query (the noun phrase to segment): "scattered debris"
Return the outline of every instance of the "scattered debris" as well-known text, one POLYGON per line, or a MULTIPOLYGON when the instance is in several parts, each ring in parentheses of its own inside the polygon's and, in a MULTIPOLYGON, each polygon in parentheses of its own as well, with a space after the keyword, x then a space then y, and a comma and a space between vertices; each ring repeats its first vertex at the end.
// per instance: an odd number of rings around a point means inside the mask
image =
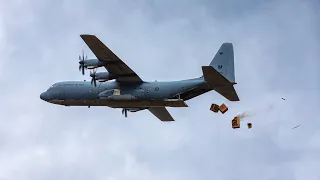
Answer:
POLYGON ((293 129, 300 127, 300 124, 292 128, 293 129))
POLYGON ((283 100, 287 100, 285 98, 281 98, 283 100))
MULTIPOLYGON (((233 129, 238 128, 240 128, 240 121, 242 122, 244 118, 251 117, 259 115, 263 115, 264 113, 268 113, 272 111, 274 108, 274 104, 269 104, 269 105, 265 107, 261 107, 258 109, 256 108, 250 111, 248 111, 242 112, 237 115, 236 116, 232 121, 232 127, 233 129)), ((252 123, 247 123, 248 130, 252 128, 252 123)), ((294 127, 293 129, 297 128, 301 125, 294 127)), ((285 100, 287 99, 283 98, 281 99, 285 100)))
POLYGON ((237 118, 242 119, 244 118, 253 116, 252 113, 247 112, 243 112, 239 114, 235 117, 239 117, 237 118))
POLYGON ((234 119, 232 121, 232 127, 233 129, 238 128, 240 128, 240 118, 238 117, 234 117, 234 119))
POLYGON ((227 111, 228 111, 228 107, 224 104, 220 105, 220 106, 216 104, 212 104, 210 108, 210 110, 216 113, 220 112, 219 111, 223 114, 227 111))

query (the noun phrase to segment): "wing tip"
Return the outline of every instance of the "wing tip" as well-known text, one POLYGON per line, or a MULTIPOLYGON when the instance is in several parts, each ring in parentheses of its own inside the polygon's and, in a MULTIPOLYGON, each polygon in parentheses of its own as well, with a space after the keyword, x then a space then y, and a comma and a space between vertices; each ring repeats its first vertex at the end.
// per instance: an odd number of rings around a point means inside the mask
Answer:
POLYGON ((80 34, 80 37, 92 36, 96 36, 95 35, 91 34, 80 34))
POLYGON ((162 122, 174 122, 176 120, 172 119, 168 119, 164 120, 159 120, 162 122))

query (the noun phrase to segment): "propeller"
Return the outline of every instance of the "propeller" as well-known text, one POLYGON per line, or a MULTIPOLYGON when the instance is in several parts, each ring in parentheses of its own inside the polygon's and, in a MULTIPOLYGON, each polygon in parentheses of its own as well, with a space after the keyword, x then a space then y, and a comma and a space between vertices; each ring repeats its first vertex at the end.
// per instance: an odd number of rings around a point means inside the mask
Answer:
POLYGON ((95 87, 96 85, 96 70, 93 70, 93 72, 90 71, 90 76, 92 77, 91 82, 92 85, 93 83, 95 87))
POLYGON ((80 59, 79 64, 79 71, 82 71, 83 76, 85 74, 84 69, 87 67, 84 66, 84 62, 87 58, 87 54, 85 57, 84 55, 84 51, 82 51, 82 58, 79 54, 79 61, 80 59))
POLYGON ((125 108, 122 109, 122 114, 126 115, 124 116, 127 117, 127 109, 125 108))

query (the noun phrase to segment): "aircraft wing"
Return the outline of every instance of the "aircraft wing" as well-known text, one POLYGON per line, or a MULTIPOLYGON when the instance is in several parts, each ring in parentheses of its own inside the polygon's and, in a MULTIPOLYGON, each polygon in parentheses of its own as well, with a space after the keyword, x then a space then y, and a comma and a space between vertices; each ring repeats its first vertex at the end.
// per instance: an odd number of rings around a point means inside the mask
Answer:
POLYGON ((170 114, 165 107, 151 107, 147 109, 160 120, 163 121, 174 121, 174 120, 170 114))
POLYGON ((143 82, 141 78, 129 67, 118 57, 105 45, 94 35, 84 34, 80 35, 80 36, 95 55, 99 60, 108 64, 105 67, 109 73, 117 77, 116 80, 117 81, 121 83, 136 83, 143 82))

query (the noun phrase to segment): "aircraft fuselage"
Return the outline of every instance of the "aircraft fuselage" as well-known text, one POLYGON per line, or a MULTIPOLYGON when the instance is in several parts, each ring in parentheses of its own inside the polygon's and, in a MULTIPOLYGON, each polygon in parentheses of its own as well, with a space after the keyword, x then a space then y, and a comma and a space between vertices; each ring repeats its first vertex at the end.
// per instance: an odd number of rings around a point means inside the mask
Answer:
POLYGON ((115 108, 134 107, 150 107, 155 106, 161 107, 165 106, 178 107, 187 107, 183 102, 164 101, 169 99, 174 98, 185 92, 189 91, 205 83, 205 81, 201 78, 195 78, 195 79, 167 82, 146 82, 135 84, 120 84, 115 81, 110 81, 97 83, 97 86, 92 85, 89 81, 67 81, 55 83, 45 92, 40 95, 41 99, 50 103, 68 106, 107 106, 115 108))

